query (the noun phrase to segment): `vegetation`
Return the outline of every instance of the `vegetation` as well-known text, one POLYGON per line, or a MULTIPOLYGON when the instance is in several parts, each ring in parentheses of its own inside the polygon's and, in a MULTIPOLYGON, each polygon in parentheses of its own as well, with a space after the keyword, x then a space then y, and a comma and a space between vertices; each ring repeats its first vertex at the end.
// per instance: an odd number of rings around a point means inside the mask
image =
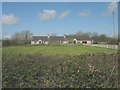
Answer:
MULTIPOLYGON (((23 45, 30 44, 32 37, 32 33, 30 31, 26 30, 25 31, 14 33, 12 37, 9 39, 4 39, 2 40, 3 44, 3 46, 12 46, 23 45)), ((92 32, 94 33, 88 32, 84 32, 80 31, 74 34, 66 35, 67 36, 73 36, 74 35, 83 37, 87 37, 91 38, 94 42, 92 43, 97 44, 101 43, 100 44, 102 43, 103 44, 109 44, 118 45, 119 44, 118 37, 115 38, 109 37, 108 36, 104 34, 100 34, 100 36, 98 33, 92 32)), ((51 34, 51 36, 57 36, 57 34, 51 34)), ((71 42, 73 41, 68 41, 71 42)))
POLYGON ((30 41, 30 40, 25 41, 27 40, 13 40, 5 39, 7 40, 2 40, 2 44, 4 47, 7 46, 13 46, 24 45, 32 43, 30 41))
POLYGON ((12 47, 3 47, 3 54, 2 58, 3 62, 2 66, 3 72, 3 87, 6 88, 14 87, 15 88, 60 88, 58 87, 64 88, 68 88, 66 87, 73 88, 117 88, 118 86, 118 70, 117 66, 118 60, 117 62, 118 52, 115 50, 95 47, 85 46, 14 46, 12 47))
POLYGON ((32 34, 30 31, 26 30, 24 31, 18 32, 13 34, 13 36, 9 39, 4 39, 2 40, 3 46, 12 46, 23 45, 30 44, 31 39, 32 37, 31 38, 32 34))
POLYGON ((115 37, 115 38, 107 36, 108 35, 103 34, 99 34, 95 32, 91 33, 93 32, 85 32, 79 31, 75 34, 71 34, 74 35, 85 37, 91 37, 94 41, 95 44, 99 44, 100 43, 105 44, 109 44, 118 45, 119 41, 118 43, 118 36, 115 37))
POLYGON ((118 51, 116 50, 111 49, 96 47, 86 46, 82 45, 78 46, 68 46, 52 45, 36 45, 38 46, 32 45, 28 45, 24 46, 18 46, 4 47, 3 50, 3 55, 4 53, 4 52, 8 54, 10 53, 11 54, 33 54, 38 53, 36 54, 51 55, 57 55, 61 56, 65 55, 63 56, 68 55, 73 55, 71 56, 77 55, 93 53, 104 53, 108 54, 115 53, 118 51))

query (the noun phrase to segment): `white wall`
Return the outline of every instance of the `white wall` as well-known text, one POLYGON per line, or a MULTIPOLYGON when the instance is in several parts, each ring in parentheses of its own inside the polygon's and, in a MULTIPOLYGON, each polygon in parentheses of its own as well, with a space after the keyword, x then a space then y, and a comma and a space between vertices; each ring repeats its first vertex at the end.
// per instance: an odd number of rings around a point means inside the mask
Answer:
POLYGON ((35 42, 33 41, 31 41, 31 44, 35 44, 35 42))
MULTIPOLYGON (((40 41, 35 42, 36 41, 31 41, 31 44, 40 44, 40 41)), ((45 44, 49 44, 49 42, 47 41, 41 41, 41 42, 45 44)))
POLYGON ((31 41, 31 44, 39 44, 39 41, 35 42, 36 41, 31 41))
POLYGON ((34 44, 39 44, 39 41, 38 41, 34 44))
POLYGON ((92 41, 87 41, 87 44, 92 44, 92 41))
POLYGON ((68 41, 63 41, 64 44, 68 43, 68 41))
MULTIPOLYGON (((40 41, 34 42, 36 41, 31 41, 31 44, 41 44, 39 43, 40 41)), ((50 42, 46 41, 42 41, 44 44, 48 44, 50 42)), ((78 41, 76 40, 75 39, 76 43, 81 43, 82 45, 82 41, 78 41)), ((92 44, 92 41, 87 41, 87 44, 92 44)), ((68 41, 63 41, 64 44, 68 43, 68 41)))
POLYGON ((45 41, 44 44, 49 44, 49 42, 47 41, 45 41))
MULTIPOLYGON (((87 41, 86 40, 87 44, 92 44, 92 41, 87 41)), ((82 44, 82 41, 77 41, 77 42, 82 44)))
POLYGON ((82 41, 77 41, 77 42, 82 44, 82 41))

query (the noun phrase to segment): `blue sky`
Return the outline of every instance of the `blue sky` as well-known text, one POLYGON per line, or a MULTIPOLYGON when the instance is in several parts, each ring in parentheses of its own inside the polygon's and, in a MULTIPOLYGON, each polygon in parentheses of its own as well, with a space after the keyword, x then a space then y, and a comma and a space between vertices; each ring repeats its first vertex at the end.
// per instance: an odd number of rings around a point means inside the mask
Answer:
POLYGON ((19 32, 25 30, 30 30, 33 34, 34 35, 40 35, 55 34, 59 35, 68 34, 73 34, 79 31, 88 32, 96 32, 100 34, 102 33, 111 36, 113 36, 112 25, 112 17, 111 13, 114 9, 115 13, 115 25, 116 35, 118 31, 118 14, 117 5, 115 2, 114 4, 106 2, 79 2, 74 3, 66 2, 67 3, 62 2, 58 3, 48 2, 42 3, 44 2, 21 2, 17 3, 13 2, 3 2, 2 5, 2 9, 3 21, 2 19, 3 26, 2 31, 3 29, 3 35, 7 37, 8 37, 15 33, 15 32, 19 32))

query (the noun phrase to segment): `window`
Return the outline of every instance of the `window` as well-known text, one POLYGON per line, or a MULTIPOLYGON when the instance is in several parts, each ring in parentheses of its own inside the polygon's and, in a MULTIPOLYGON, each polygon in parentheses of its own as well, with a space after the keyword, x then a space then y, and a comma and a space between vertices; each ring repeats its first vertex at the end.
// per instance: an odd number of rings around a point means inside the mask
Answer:
POLYGON ((87 41, 82 41, 83 44, 87 44, 87 41))

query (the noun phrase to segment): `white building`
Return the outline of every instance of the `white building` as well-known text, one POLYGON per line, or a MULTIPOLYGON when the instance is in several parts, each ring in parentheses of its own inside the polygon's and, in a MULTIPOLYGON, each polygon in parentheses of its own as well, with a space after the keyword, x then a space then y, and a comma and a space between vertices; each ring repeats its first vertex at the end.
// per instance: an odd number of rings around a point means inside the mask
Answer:
POLYGON ((48 33, 48 36, 33 36, 31 43, 32 44, 43 44, 56 43, 63 43, 64 44, 71 43, 78 44, 76 43, 85 44, 92 44, 93 42, 93 41, 90 37, 86 37, 74 36, 70 36, 66 35, 62 36, 50 36, 48 33))

